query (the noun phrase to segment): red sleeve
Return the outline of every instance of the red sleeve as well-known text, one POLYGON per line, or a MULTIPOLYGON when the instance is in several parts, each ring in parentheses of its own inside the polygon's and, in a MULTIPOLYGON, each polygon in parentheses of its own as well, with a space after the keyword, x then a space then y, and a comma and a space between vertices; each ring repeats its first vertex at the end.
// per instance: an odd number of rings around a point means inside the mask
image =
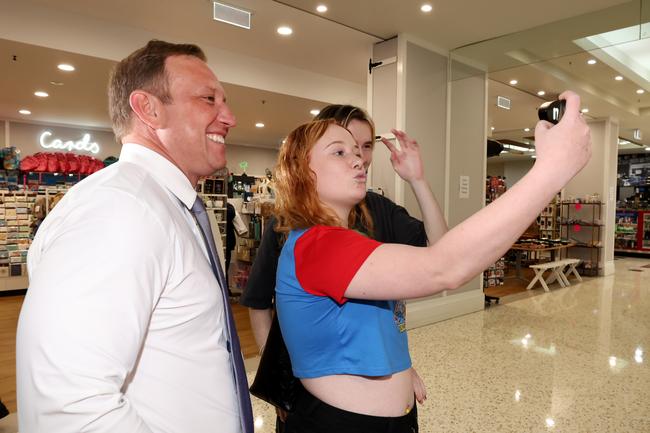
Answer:
POLYGON ((326 296, 330 297, 340 304, 347 301, 344 294, 348 287, 351 280, 370 254, 381 244, 354 231, 339 227, 315 226, 304 233, 296 242, 294 252, 297 279, 305 291, 317 296, 326 296))

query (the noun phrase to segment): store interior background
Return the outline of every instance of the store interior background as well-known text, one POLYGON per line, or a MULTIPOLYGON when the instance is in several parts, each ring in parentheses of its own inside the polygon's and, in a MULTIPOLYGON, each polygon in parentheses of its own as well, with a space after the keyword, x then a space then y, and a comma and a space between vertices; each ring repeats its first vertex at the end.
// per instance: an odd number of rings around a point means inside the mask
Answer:
MULTIPOLYGON (((106 83, 112 65, 151 38, 197 43, 207 52, 208 62, 223 83, 238 124, 227 137, 227 155, 231 172, 241 174, 240 162, 248 162, 247 174, 260 176, 273 167, 281 141, 290 130, 313 117, 310 112, 331 103, 348 103, 368 108, 377 122, 379 134, 387 134, 390 127, 404 128, 422 143, 431 186, 452 227, 485 204, 485 175, 503 176, 510 187, 533 165, 533 152, 515 150, 487 159, 485 141, 489 138, 526 148, 534 146, 533 134, 538 106, 568 88, 578 92, 597 139, 590 167, 570 184, 565 194, 579 197, 597 192, 605 203, 602 264, 603 274, 613 271, 617 179, 616 164, 618 154, 650 155, 650 75, 650 1, 547 1, 531 14, 518 2, 505 0, 488 4, 471 0, 435 5, 432 15, 422 14, 416 4, 408 11, 402 2, 328 0, 329 12, 323 16, 315 12, 316 1, 237 1, 237 6, 253 11, 253 29, 246 31, 212 20, 212 2, 201 0, 186 2, 170 1, 29 0, 0 2, 0 146, 17 146, 24 157, 39 151, 36 137, 46 129, 65 139, 77 139, 87 132, 103 147, 98 157, 119 156, 119 146, 114 142, 107 113, 106 83), (437 82, 436 87, 415 95, 406 84, 407 55, 411 63, 423 58, 421 77, 409 76, 412 82, 437 82), (459 178, 470 174, 469 199, 459 197, 459 178), (288 38, 275 33, 278 25, 291 25, 295 33, 288 38), (496 107, 497 96, 507 97, 512 103, 510 111, 496 107), (78 69, 70 74, 56 70, 57 63, 71 63, 78 69), (368 59, 382 59, 385 64, 368 73, 368 59), (51 96, 42 100, 32 95, 35 90, 46 90, 51 96), (432 95, 430 100, 414 102, 418 95, 432 95), (27 117, 17 112, 25 107, 33 113, 27 117)), ((410 328, 483 308, 482 287, 479 277, 457 292, 412 303, 410 328)), ((385 150, 377 149, 369 186, 381 189, 415 215, 420 215, 409 189, 392 173, 385 150)), ((13 369, 3 366, 0 381, 15 389, 13 369)))

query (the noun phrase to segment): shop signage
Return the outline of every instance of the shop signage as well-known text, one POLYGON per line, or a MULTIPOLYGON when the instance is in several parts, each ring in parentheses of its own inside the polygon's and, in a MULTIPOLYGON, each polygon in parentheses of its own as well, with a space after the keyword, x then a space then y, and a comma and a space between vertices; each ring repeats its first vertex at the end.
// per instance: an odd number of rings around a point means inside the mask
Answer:
POLYGON ((80 140, 74 141, 70 140, 68 141, 64 141, 60 139, 55 139, 51 140, 52 133, 49 131, 44 131, 40 136, 39 142, 42 148, 49 149, 64 150, 71 151, 75 150, 80 151, 86 151, 95 154, 99 153, 100 148, 98 143, 94 142, 91 142, 91 138, 90 134, 84 134, 80 140))

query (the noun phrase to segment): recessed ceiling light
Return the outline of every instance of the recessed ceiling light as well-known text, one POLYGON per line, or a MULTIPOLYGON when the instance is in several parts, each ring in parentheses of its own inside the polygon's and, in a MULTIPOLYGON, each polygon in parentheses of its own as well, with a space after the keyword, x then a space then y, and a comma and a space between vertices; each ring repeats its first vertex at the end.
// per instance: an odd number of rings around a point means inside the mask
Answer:
POLYGON ((50 84, 56 86, 62 86, 65 84, 62 82, 50 81, 50 84))
POLYGON ((320 112, 320 110, 316 109, 312 109, 311 111, 310 109, 310 114, 314 116, 317 116, 320 112))
POLYGON ((541 90, 537 92, 537 95, 539 96, 543 96, 547 93, 545 91, 541 90))
POLYGON ((327 11, 328 9, 326 5, 321 4, 316 7, 317 12, 322 13, 328 12, 327 11))
POLYGON ((277 28, 277 32, 281 35, 286 36, 291 35, 293 32, 292 28, 291 28, 287 26, 282 26, 277 28))
POLYGON ((638 94, 642 94, 645 93, 645 90, 641 89, 639 89, 635 92, 638 94))
POLYGON ((524 128, 524 132, 529 132, 530 130, 530 128, 524 128))
POLYGON ((26 109, 20 109, 18 112, 23 115, 30 115, 31 113, 31 111, 26 109))
POLYGON ((509 83, 512 85, 516 85, 518 82, 518 80, 514 79, 512 81, 511 79, 509 83))
POLYGON ((38 91, 34 92, 34 95, 38 97, 47 97, 50 95, 46 92, 42 91, 38 91))
POLYGON ((70 72, 75 70, 75 67, 69 64, 59 64, 57 67, 58 69, 63 71, 70 72))
POLYGON ((617 77, 616 75, 614 79, 617 81, 621 81, 623 80, 623 76, 618 75, 617 77))
POLYGON ((594 59, 590 59, 586 62, 590 65, 593 65, 597 63, 598 62, 594 59))
POLYGON ((264 128, 265 126, 265 124, 261 122, 259 122, 254 125, 258 128, 264 128))
POLYGON ((433 10, 433 6, 431 4, 425 3, 420 8, 422 12, 428 13, 432 11, 433 10))
POLYGON ((589 109, 588 108, 585 108, 581 109, 581 112, 584 113, 588 113, 589 111, 589 109))

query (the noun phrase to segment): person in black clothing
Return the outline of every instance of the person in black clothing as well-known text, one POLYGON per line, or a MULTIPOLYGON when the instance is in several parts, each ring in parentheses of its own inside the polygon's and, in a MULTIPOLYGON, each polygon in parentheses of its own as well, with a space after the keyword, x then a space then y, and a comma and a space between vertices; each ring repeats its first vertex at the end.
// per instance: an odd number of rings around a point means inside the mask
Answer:
MULTIPOLYGON (((417 246, 426 246, 428 241, 433 243, 447 231, 447 225, 438 206, 427 184, 411 185, 421 207, 430 210, 429 215, 435 215, 434 233, 427 233, 423 222, 409 215, 406 209, 396 204, 386 197, 369 191, 365 198, 365 207, 370 215, 369 224, 363 224, 363 209, 358 205, 356 209, 357 221, 356 228, 383 243, 396 243, 417 246)), ((274 231, 275 221, 272 217, 265 231, 248 279, 246 288, 240 299, 240 304, 249 307, 249 313, 255 339, 262 352, 271 326, 277 267, 282 244, 281 236, 274 231)), ((334 119, 337 124, 347 128, 360 148, 363 161, 366 171, 371 164, 374 145, 374 125, 370 117, 360 108, 348 105, 329 105, 321 111, 315 120, 334 119)), ((413 369, 414 392, 420 404, 427 398, 423 382, 413 369)), ((279 410, 275 431, 282 432, 286 414, 279 410)), ((422 164, 419 160, 414 163, 422 164)))
MULTIPOLYGON (((236 245, 236 238, 234 225, 234 221, 236 214, 235 207, 231 204, 227 202, 226 209, 226 241, 225 264, 225 273, 226 281, 229 282, 228 274, 232 251, 236 245)), ((234 295, 228 286, 228 293, 230 297, 234 295)))

